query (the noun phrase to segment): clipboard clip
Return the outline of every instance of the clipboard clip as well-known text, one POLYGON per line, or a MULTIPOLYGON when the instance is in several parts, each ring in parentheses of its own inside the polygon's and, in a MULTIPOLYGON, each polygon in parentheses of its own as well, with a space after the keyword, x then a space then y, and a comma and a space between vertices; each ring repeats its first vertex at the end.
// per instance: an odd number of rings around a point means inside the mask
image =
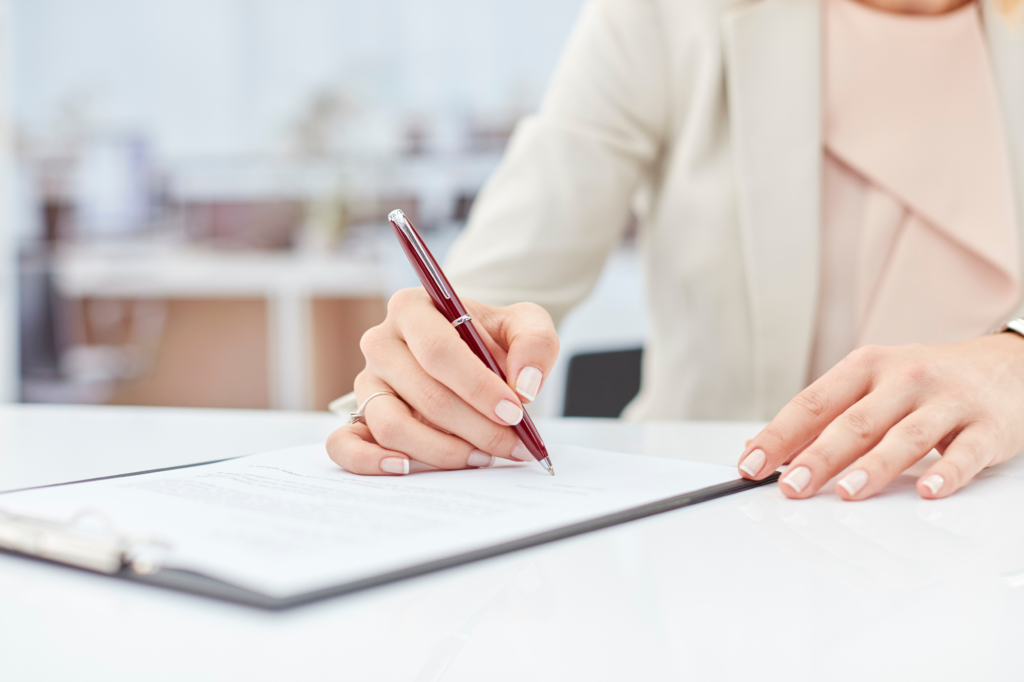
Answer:
POLYGON ((154 573, 159 569, 159 564, 149 548, 167 547, 165 543, 135 538, 119 532, 107 516, 98 509, 85 509, 64 522, 15 514, 0 509, 0 549, 74 566, 101 573, 112 575, 127 567, 142 575, 154 573))

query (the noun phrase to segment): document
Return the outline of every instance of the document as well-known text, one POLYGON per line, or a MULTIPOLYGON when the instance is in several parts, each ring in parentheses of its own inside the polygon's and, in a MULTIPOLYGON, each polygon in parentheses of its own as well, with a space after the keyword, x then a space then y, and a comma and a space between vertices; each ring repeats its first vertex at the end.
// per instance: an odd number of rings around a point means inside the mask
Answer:
POLYGON ((321 444, 249 456, 213 464, 126 477, 17 492, 0 495, 0 511, 65 523, 85 510, 109 523, 118 533, 152 549, 161 567, 193 572, 275 598, 287 598, 496 546, 737 479, 735 468, 564 446, 550 448, 559 475, 552 477, 535 464, 508 464, 488 469, 420 472, 406 476, 356 476, 330 462, 321 444))

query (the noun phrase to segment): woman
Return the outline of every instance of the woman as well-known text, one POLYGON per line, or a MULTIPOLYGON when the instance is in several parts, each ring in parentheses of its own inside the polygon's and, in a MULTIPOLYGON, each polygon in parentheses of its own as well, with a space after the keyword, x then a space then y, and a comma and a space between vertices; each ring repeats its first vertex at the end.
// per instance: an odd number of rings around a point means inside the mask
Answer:
POLYGON ((525 458, 510 428, 540 389, 557 356, 555 321, 590 290, 632 209, 639 216, 652 328, 644 359, 643 390, 626 412, 631 419, 774 419, 741 453, 741 475, 758 480, 791 461, 779 487, 789 498, 807 498, 844 469, 835 491, 848 501, 869 497, 934 447, 945 454, 917 482, 923 498, 944 498, 983 469, 1024 449, 1024 338, 1015 333, 988 334, 993 325, 1020 314, 1020 208, 1024 193, 1024 36, 1018 27, 1021 0, 861 0, 755 0, 730 4, 711 0, 594 0, 580 18, 540 112, 519 124, 502 164, 479 197, 467 228, 450 256, 447 273, 507 365, 508 386, 482 368, 420 290, 401 291, 391 300, 387 320, 362 339, 367 366, 354 383, 356 398, 390 390, 365 406, 365 423, 342 427, 327 442, 336 463, 362 474, 407 474, 409 457, 445 468, 488 466, 494 457, 525 458))

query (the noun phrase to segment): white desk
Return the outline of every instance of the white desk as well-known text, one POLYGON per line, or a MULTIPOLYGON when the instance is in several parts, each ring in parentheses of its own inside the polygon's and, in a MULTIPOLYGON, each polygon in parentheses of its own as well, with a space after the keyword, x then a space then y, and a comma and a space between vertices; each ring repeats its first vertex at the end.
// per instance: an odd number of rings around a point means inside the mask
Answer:
MULTIPOLYGON (((926 503, 917 497, 907 476, 875 500, 850 505, 827 493, 804 502, 786 501, 770 486, 610 529, 283 613, 268 613, 7 556, 0 557, 0 679, 7 680, 437 680, 787 680, 1021 680, 1020 649, 1024 636, 1024 461, 997 468, 950 500, 926 503)), ((116 408, 0 407, 0 489, 196 461, 323 439, 338 422, 326 414, 116 408)), ((565 420, 540 423, 547 440, 731 464, 756 425, 679 423, 642 426, 565 420)))

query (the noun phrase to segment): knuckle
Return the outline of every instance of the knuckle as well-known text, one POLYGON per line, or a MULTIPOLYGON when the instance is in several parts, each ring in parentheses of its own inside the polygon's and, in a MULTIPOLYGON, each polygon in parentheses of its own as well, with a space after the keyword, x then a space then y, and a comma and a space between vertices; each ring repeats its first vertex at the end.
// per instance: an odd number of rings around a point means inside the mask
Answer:
POLYGON ((451 348, 452 340, 439 336, 430 336, 423 339, 418 346, 416 354, 417 359, 420 365, 429 372, 443 363, 451 348))
POLYGON ((460 448, 453 445, 446 445, 437 453, 436 460, 432 463, 436 466, 443 469, 460 469, 465 467, 467 458, 466 453, 460 448))
POLYGON ((995 413, 990 405, 984 404, 977 400, 971 399, 965 399, 958 402, 964 407, 966 412, 971 415, 971 420, 974 426, 980 429, 993 433, 1005 432, 1009 425, 995 413))
POLYGON ((885 357, 887 350, 882 346, 872 344, 860 347, 851 352, 847 357, 847 360, 856 364, 870 367, 877 364, 885 357))
POLYGON ((915 453, 925 453, 930 450, 933 445, 932 437, 928 430, 919 422, 912 420, 908 420, 902 425, 901 432, 901 436, 911 447, 915 453))
POLYGON ((420 394, 421 412, 433 422, 444 425, 455 406, 456 399, 453 393, 446 387, 440 384, 432 382, 421 390, 420 394))
POLYGON ((522 302, 511 305, 507 308, 513 315, 527 317, 534 319, 540 324, 550 325, 553 327, 553 321, 549 312, 542 306, 533 302, 522 302))
POLYGON ((545 308, 533 302, 519 302, 508 307, 508 310, 517 314, 528 314, 532 316, 546 317, 550 320, 550 317, 545 308))
POLYGON ((830 403, 831 402, 826 392, 816 388, 812 387, 803 391, 793 398, 792 404, 815 418, 821 418, 829 411, 830 403))
POLYGON ((388 302, 388 316, 397 314, 400 315, 402 311, 415 304, 420 297, 418 289, 412 288, 401 289, 394 293, 388 302))
POLYGON ((470 404, 475 406, 486 404, 493 401, 489 400, 493 388, 493 384, 501 381, 494 375, 490 373, 480 376, 480 381, 474 381, 468 393, 467 397, 470 404))
POLYGON ((994 460, 994 450, 986 441, 976 440, 972 440, 964 445, 961 451, 966 455, 964 465, 968 467, 970 472, 968 477, 989 465, 994 460))
POLYGON ((535 350, 546 356, 552 357, 557 357, 560 349, 560 343, 556 334, 537 333, 530 336, 530 342, 535 350))
POLYGON ((506 453, 511 452, 513 446, 509 445, 509 439, 510 429, 496 426, 489 428, 488 432, 481 443, 481 448, 483 451, 491 454, 496 453, 506 453))
POLYGON ((933 384, 936 378, 936 369, 933 363, 929 361, 921 359, 915 359, 904 363, 900 370, 901 377, 903 381, 913 386, 921 387, 933 384))
POLYGON ((380 325, 369 328, 365 331, 360 338, 359 347, 365 358, 369 358, 375 355, 377 350, 381 347, 383 332, 380 325))
POLYGON ((533 302, 527 301, 514 304, 508 307, 512 310, 536 312, 542 313, 546 313, 546 310, 541 306, 533 302))
POLYGON ((860 460, 861 468, 871 472, 871 480, 885 481, 889 481, 900 473, 900 465, 898 460, 891 456, 887 456, 875 451, 873 451, 860 460))
POLYGON ((357 395, 362 395, 361 390, 366 384, 366 382, 371 380, 375 377, 368 368, 364 367, 356 376, 353 382, 353 389, 356 391, 357 395))
POLYGON ((765 427, 758 436, 758 440, 762 440, 776 445, 788 442, 789 436, 785 429, 776 423, 772 423, 765 427))
POLYGON ((947 479, 952 478, 951 482, 954 490, 959 488, 973 477, 979 471, 987 466, 989 459, 989 451, 982 442, 973 441, 957 443, 957 457, 944 456, 943 458, 947 465, 946 470, 942 473, 947 479))
POLYGON ((863 411, 857 410, 847 412, 843 417, 843 421, 848 431, 854 435, 859 440, 863 441, 872 439, 875 434, 875 424, 863 411))
POLYGON ((326 442, 326 448, 332 459, 343 456, 345 449, 345 442, 350 426, 344 426, 337 429, 330 434, 326 442))
POLYGON ((950 461, 946 469, 942 474, 947 480, 947 484, 951 484, 953 490, 960 488, 971 476, 970 468, 965 460, 959 461, 950 461))
POLYGON ((387 449, 391 450, 395 450, 400 441, 402 428, 398 420, 390 417, 378 417, 371 422, 368 420, 367 425, 371 433, 378 444, 387 449))
POLYGON ((839 468, 842 463, 842 453, 823 445, 815 445, 808 449, 801 458, 802 463, 809 464, 812 471, 833 471, 839 468))

